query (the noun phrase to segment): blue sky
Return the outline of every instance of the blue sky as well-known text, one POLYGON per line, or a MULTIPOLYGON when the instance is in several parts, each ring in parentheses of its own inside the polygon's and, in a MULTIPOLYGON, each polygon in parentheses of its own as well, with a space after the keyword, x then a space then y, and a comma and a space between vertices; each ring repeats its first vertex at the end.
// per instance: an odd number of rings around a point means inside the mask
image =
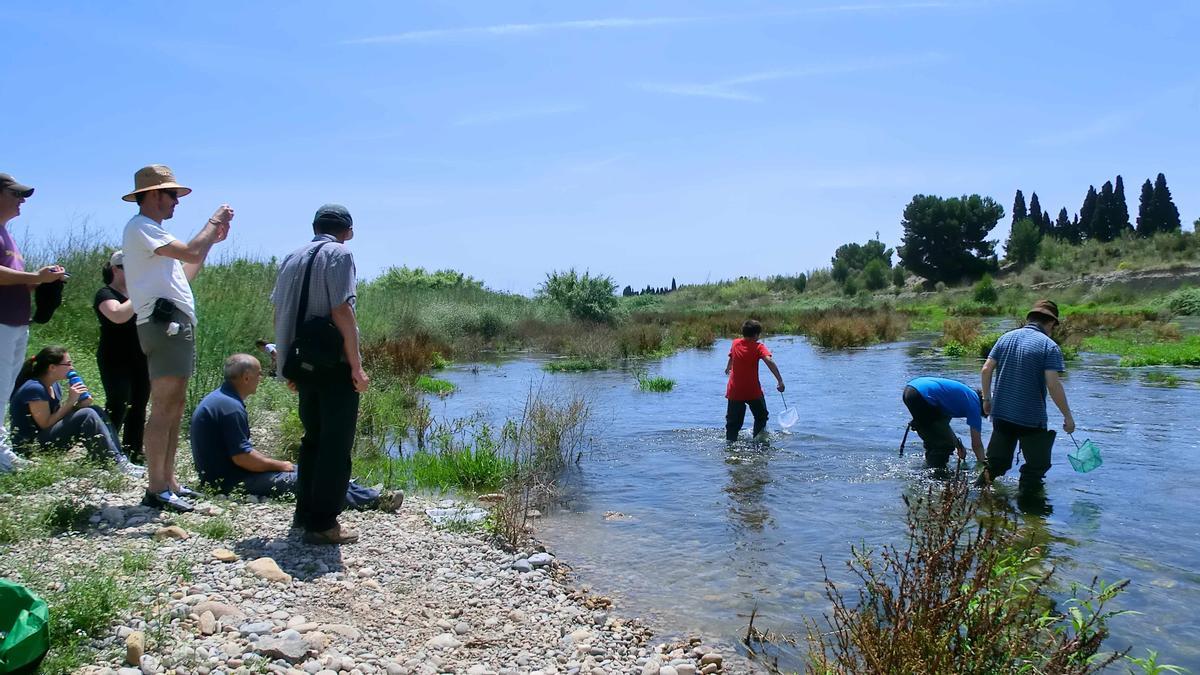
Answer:
MULTIPOLYGON (((133 210, 120 200, 141 165, 166 162, 195 193, 183 200, 170 228, 188 237, 222 201, 237 212, 226 253, 279 256, 303 242, 317 205, 344 202, 356 218, 355 249, 361 278, 395 265, 460 269, 503 291, 531 292, 551 269, 590 269, 636 287, 795 272, 826 265, 835 246, 880 234, 891 246, 899 241, 901 211, 913 194, 985 194, 1010 209, 1015 188, 1037 193, 1047 211, 1077 210, 1087 188, 1123 174, 1133 213, 1142 180, 1164 171, 1187 228, 1200 214, 1200 65, 1195 47, 1200 2, 834 1, 824 2, 292 2, 11 3, 0 31, 7 57, 1 168, 39 189, 12 228, 33 238, 60 236, 82 224, 113 241, 133 210)), ((1007 217, 993 235, 1007 236, 1007 217)))

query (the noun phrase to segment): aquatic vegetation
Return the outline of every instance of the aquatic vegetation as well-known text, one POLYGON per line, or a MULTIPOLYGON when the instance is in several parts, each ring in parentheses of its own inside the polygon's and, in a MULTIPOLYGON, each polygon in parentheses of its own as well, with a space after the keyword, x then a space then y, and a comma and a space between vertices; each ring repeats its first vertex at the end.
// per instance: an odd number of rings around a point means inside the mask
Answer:
POLYGON ((1119 364, 1124 367, 1134 367, 1160 365, 1172 365, 1177 366, 1200 365, 1200 336, 1192 335, 1175 342, 1160 342, 1142 335, 1121 334, 1110 336, 1095 336, 1084 339, 1081 346, 1084 351, 1118 355, 1120 359, 1119 364))
POLYGON ((908 318, 904 315, 888 309, 868 312, 848 313, 839 312, 819 313, 814 317, 807 317, 800 327, 801 331, 812 339, 818 345, 825 348, 840 349, 868 345, 886 341, 895 341, 908 327, 908 318))
MULTIPOLYGON (((1108 622, 1122 613, 1109 608, 1109 603, 1127 587, 1128 581, 1109 584, 1096 580, 1085 586, 1074 585, 1072 597, 1059 607, 1050 602, 1047 593, 1055 576, 1055 568, 1042 565, 1043 552, 1021 540, 1017 521, 1005 510, 982 507, 970 497, 966 480, 954 480, 943 487, 931 486, 923 497, 911 500, 906 496, 908 540, 907 546, 852 546, 848 566, 859 587, 849 601, 825 568, 826 594, 833 607, 823 626, 811 619, 807 636, 811 673, 929 672, 936 673, 1098 672, 1125 656, 1128 650, 1101 654, 1100 649, 1109 632, 1108 622)), ((748 636, 751 649, 763 647, 748 636)))
POLYGON ((1167 308, 1172 314, 1189 316, 1200 315, 1200 288, 1188 288, 1175 291, 1165 298, 1164 303, 1167 308))
POLYGON ((1144 378, 1147 384, 1171 388, 1177 388, 1184 382, 1181 378, 1173 373, 1155 370, 1147 373, 1144 378))
POLYGON ((456 387, 453 383, 445 380, 430 377, 425 375, 421 375, 416 379, 415 384, 416 388, 422 392, 439 396, 445 396, 455 391, 456 387))
POLYGON ((584 372, 598 370, 605 370, 611 367, 611 362, 604 359, 568 358, 548 361, 543 365, 543 369, 549 372, 584 372))
POLYGON ((658 392, 662 393, 672 391, 676 383, 675 380, 660 376, 650 377, 643 373, 638 373, 637 378, 639 389, 646 392, 658 392))

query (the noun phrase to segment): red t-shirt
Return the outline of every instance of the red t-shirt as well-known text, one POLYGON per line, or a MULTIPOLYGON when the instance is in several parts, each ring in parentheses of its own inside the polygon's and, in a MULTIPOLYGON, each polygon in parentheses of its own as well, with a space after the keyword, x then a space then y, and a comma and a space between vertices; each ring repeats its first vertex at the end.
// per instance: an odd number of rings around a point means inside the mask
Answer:
POLYGON ((727 386, 726 398, 735 401, 748 401, 763 398, 764 394, 758 379, 758 360, 771 357, 771 353, 763 343, 745 338, 738 338, 733 341, 729 355, 732 359, 731 369, 727 386))

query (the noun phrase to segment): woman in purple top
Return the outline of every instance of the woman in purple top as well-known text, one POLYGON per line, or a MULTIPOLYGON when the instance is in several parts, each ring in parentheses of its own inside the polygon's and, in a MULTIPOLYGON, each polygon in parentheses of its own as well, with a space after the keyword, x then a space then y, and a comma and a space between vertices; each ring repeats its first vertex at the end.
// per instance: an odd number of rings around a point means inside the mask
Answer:
POLYGON ((10 401, 14 446, 28 449, 54 447, 65 449, 76 443, 84 445, 94 459, 115 460, 122 471, 131 476, 143 476, 146 469, 130 462, 121 450, 112 431, 102 413, 93 407, 94 398, 89 397, 87 388, 81 381, 70 385, 65 402, 59 381, 67 379, 74 364, 65 348, 57 346, 47 346, 25 362, 10 401))
POLYGON ((105 394, 105 411, 111 422, 114 432, 119 435, 124 431, 122 442, 124 453, 134 461, 141 461, 146 412, 150 394, 150 382, 146 357, 141 348, 137 332, 134 308, 127 295, 123 251, 117 250, 101 272, 106 285, 96 292, 93 307, 100 323, 100 337, 96 358, 105 394))

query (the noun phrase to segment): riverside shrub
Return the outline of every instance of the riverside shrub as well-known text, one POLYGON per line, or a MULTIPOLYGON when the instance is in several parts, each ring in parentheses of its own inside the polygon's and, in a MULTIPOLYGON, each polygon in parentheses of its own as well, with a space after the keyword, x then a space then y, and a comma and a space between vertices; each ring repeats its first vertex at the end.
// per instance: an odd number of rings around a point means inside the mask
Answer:
POLYGON ((576 319, 605 323, 612 323, 619 302, 615 294, 617 286, 610 276, 593 276, 587 271, 580 275, 573 269, 564 272, 555 271, 548 274, 546 280, 538 289, 539 296, 547 298, 560 306, 576 319))

